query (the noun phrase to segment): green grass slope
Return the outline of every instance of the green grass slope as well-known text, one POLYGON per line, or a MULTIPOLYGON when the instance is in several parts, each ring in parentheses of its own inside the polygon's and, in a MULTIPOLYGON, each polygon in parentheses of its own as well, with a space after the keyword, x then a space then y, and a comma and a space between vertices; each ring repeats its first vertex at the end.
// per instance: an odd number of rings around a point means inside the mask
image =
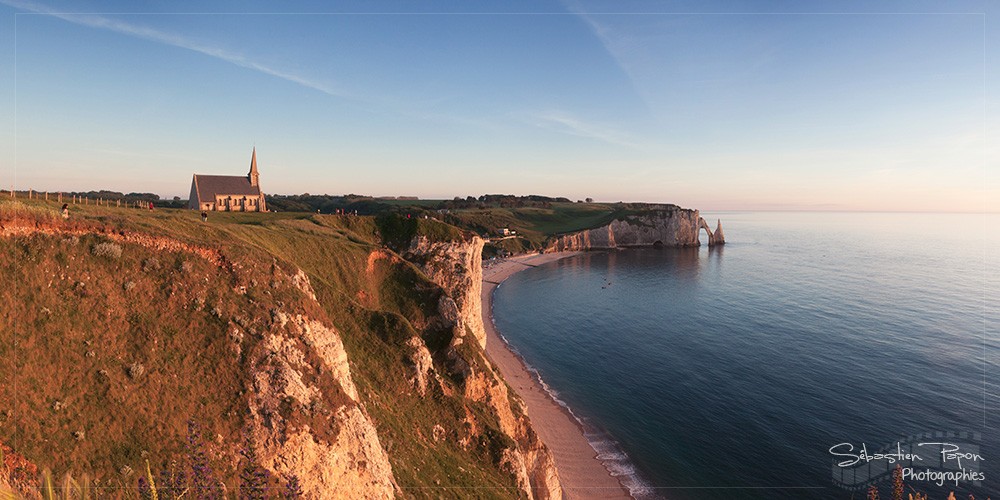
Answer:
MULTIPOLYGON (((54 202, 0 202, 0 226, 33 228, 0 237, 0 267, 9 286, 0 290, 3 332, 0 345, 0 440, 39 466, 51 467, 56 473, 92 474, 108 485, 132 484, 145 459, 156 469, 184 459, 187 420, 198 421, 210 446, 212 462, 231 484, 235 477, 249 383, 244 357, 233 353, 230 325, 237 324, 251 332, 277 308, 300 310, 333 324, 341 333, 361 400, 377 428, 399 486, 408 497, 456 497, 475 490, 478 496, 505 498, 517 495, 513 477, 498 466, 499 451, 510 444, 487 406, 461 397, 460 381, 446 377, 425 396, 417 395, 411 384, 406 342, 413 334, 423 337, 438 364, 444 362, 439 351, 451 341, 451 333, 435 326, 433 319, 442 290, 385 245, 415 233, 440 239, 463 238, 462 230, 431 220, 388 221, 377 218, 303 214, 211 214, 207 224, 195 212, 184 210, 147 210, 73 205, 68 222, 58 217, 54 202), (305 299, 294 287, 273 285, 276 274, 294 274, 296 267, 308 274, 319 303, 305 299), (435 425, 450 430, 446 437, 435 436, 435 425), (464 424, 470 414, 477 417, 475 430, 464 424), (148 240, 143 244, 117 238, 123 235, 148 240), (176 242, 166 248, 155 241, 176 242)), ((258 340, 250 336, 242 347, 244 353, 258 340)), ((348 404, 332 395, 330 405, 348 404)), ((468 356, 476 364, 478 352, 468 356)))
POLYGON ((493 243, 495 247, 514 253, 544 248, 547 241, 556 236, 604 226, 612 222, 645 212, 662 208, 666 205, 551 202, 542 207, 497 207, 471 208, 451 210, 443 216, 443 220, 493 238, 499 238, 501 229, 506 228, 517 232, 518 237, 493 243))

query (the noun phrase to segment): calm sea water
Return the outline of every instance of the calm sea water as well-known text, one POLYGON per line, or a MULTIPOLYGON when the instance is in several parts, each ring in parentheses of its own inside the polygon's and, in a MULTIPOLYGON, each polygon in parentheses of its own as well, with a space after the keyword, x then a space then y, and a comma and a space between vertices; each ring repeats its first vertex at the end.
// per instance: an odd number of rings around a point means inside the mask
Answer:
MULTIPOLYGON (((978 432, 979 469, 987 478, 978 488, 965 483, 951 491, 1000 496, 1000 302, 1000 217, 991 215, 827 213, 704 213, 711 226, 721 216, 729 243, 723 248, 631 250, 587 253, 518 273, 502 284, 495 294, 495 321, 505 338, 584 424, 595 448, 638 497, 697 498, 851 498, 852 492, 833 485, 834 457, 828 449, 839 443, 865 444, 870 454, 913 435, 940 432, 978 432)), ((909 481, 910 485, 939 497, 931 482, 909 481)), ((977 444, 975 435, 963 440, 958 435, 944 441, 977 444)), ((882 498, 890 498, 890 486, 882 482, 882 498)))

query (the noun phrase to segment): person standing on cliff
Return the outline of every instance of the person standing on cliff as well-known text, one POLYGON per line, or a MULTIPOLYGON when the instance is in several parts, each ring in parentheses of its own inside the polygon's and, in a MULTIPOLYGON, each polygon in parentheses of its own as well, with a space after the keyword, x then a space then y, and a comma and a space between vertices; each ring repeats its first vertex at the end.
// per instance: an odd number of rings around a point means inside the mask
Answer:
POLYGON ((63 219, 68 219, 69 215, 68 204, 64 204, 61 210, 61 214, 63 219))

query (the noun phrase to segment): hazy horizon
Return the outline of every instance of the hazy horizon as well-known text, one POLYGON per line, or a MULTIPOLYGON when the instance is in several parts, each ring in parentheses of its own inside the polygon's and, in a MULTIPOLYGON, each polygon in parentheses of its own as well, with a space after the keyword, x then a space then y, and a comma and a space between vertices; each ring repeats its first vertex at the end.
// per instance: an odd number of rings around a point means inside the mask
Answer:
POLYGON ((350 193, 442 199, 487 193, 540 194, 577 200, 671 203, 701 210, 859 211, 992 213, 1000 210, 997 131, 994 50, 997 40, 987 2, 599 2, 494 2, 470 5, 456 2, 289 2, 276 7, 266 2, 185 2, 139 7, 118 0, 82 5, 61 0, 0 0, 6 28, 0 36, 0 92, 13 97, 0 102, 0 127, 12 133, 0 146, 0 189, 140 191, 187 198, 192 173, 243 175, 255 145, 265 193, 350 193))

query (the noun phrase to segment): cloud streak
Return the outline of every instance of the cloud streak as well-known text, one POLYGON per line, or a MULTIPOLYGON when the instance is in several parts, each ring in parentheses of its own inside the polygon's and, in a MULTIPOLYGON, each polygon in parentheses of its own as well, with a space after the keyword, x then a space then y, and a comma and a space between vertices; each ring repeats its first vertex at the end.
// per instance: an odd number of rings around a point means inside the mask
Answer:
POLYGON ((188 50, 221 60, 239 67, 252 70, 302 86, 335 97, 349 98, 353 97, 346 92, 330 85, 255 62, 242 55, 195 41, 179 35, 94 14, 73 13, 59 12, 47 6, 24 0, 0 0, 0 4, 32 13, 50 16, 75 24, 108 31, 188 50))
POLYGON ((578 2, 570 0, 564 0, 563 4, 567 11, 581 20, 590 30, 594 36, 601 44, 606 52, 629 81, 633 91, 646 106, 648 112, 651 108, 649 101, 639 82, 638 76, 633 65, 628 62, 632 59, 630 45, 635 44, 638 40, 628 38, 615 33, 610 26, 601 23, 586 11, 578 2))
POLYGON ((350 100, 361 105, 374 112, 386 112, 419 120, 450 123, 485 128, 496 128, 494 124, 480 118, 472 118, 434 112, 427 109, 443 101, 444 97, 431 98, 425 102, 399 102, 384 96, 373 96, 354 93, 344 89, 256 62, 243 55, 239 54, 176 34, 95 14, 61 12, 47 6, 28 0, 0 0, 0 4, 35 14, 51 16, 78 25, 109 31, 136 38, 196 52, 227 63, 277 78, 333 97, 350 100))
POLYGON ((641 148, 640 144, 631 139, 628 135, 612 127, 585 121, 563 111, 549 111, 529 115, 529 119, 538 127, 570 135, 602 141, 610 144, 632 148, 641 148))

